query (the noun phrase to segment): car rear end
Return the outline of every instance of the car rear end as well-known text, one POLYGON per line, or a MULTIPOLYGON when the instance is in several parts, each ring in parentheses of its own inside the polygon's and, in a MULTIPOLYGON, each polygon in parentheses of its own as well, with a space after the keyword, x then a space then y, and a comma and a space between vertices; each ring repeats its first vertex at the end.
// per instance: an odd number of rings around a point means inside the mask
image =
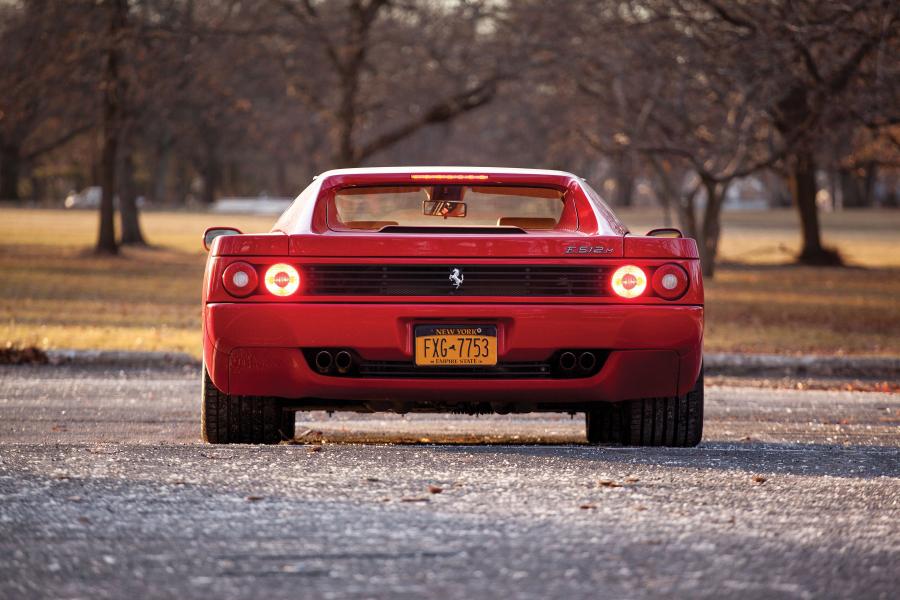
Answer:
POLYGON ((204 357, 210 380, 224 395, 281 398, 283 406, 295 409, 494 412, 579 411, 637 399, 685 396, 695 387, 700 373, 703 324, 703 293, 696 246, 691 239, 630 236, 584 182, 568 174, 549 172, 342 172, 322 178, 304 194, 269 235, 219 237, 212 246, 204 289, 204 357), (505 208, 517 197, 526 201, 496 217, 480 214, 484 197, 505 208), (393 206, 391 215, 370 214, 374 188, 381 206, 393 206), (534 198, 557 199, 562 205, 550 216, 534 198))

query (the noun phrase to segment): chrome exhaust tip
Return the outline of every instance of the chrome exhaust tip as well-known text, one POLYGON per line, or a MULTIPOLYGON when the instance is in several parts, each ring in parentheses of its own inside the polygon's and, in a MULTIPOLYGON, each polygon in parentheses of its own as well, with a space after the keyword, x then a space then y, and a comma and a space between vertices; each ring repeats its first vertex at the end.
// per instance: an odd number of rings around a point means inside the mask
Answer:
POLYGON ((330 351, 322 350, 315 355, 315 363, 317 370, 321 373, 327 373, 331 369, 334 359, 330 351))
POLYGON ((339 373, 347 373, 350 369, 353 363, 353 359, 350 353, 342 349, 335 357, 335 365, 339 373))
POLYGON ((577 360, 576 356, 574 353, 566 351, 561 354, 559 358, 559 367, 563 370, 568 371, 572 370, 576 366, 577 360))
POLYGON ((590 371, 596 366, 597 362, 596 356, 591 352, 584 352, 579 356, 578 363, 579 367, 584 371, 590 371))

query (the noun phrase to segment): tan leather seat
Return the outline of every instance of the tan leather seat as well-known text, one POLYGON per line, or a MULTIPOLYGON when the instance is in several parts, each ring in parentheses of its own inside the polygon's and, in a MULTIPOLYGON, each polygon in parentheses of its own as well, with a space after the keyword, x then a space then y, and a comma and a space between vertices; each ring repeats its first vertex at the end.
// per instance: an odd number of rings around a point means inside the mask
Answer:
POLYGON ((350 221, 345 223, 346 226, 351 229, 368 230, 379 230, 387 226, 395 226, 399 223, 395 221, 350 221))
POLYGON ((497 226, 506 226, 517 227, 526 230, 543 230, 554 229, 558 222, 552 218, 524 217, 500 217, 497 222, 497 226))

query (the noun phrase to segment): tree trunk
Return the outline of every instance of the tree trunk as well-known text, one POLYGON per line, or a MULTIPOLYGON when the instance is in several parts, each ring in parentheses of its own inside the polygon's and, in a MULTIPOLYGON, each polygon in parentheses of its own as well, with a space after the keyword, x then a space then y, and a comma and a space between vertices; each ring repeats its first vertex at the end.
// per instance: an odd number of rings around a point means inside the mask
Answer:
POLYGON ((121 231, 121 241, 122 245, 143 246, 147 245, 142 233, 139 221, 139 210, 137 205, 136 192, 134 182, 134 160, 132 151, 129 147, 123 153, 121 169, 121 179, 119 191, 119 207, 121 231))
POLYGON ((865 172, 865 176, 863 180, 863 206, 869 208, 874 207, 875 202, 874 193, 874 188, 877 178, 878 164, 874 162, 870 162, 866 165, 865 172))
POLYGON ((276 189, 275 195, 279 197, 284 197, 291 196, 292 194, 288 187, 287 178, 287 172, 286 161, 280 157, 276 159, 275 169, 276 189))
POLYGON ((840 184, 842 203, 842 208, 855 208, 863 206, 863 200, 857 176, 849 169, 840 169, 838 176, 840 184))
POLYGON ((802 243, 802 248, 798 258, 798 262, 810 265, 837 265, 841 264, 840 256, 836 251, 824 248, 821 242, 818 212, 816 203, 817 187, 815 179, 816 167, 812 154, 808 151, 800 151, 794 158, 791 175, 793 192, 801 223, 802 243))
POLYGON ((168 194, 168 180, 171 163, 173 144, 174 143, 167 131, 164 135, 157 148, 156 163, 153 178, 153 201, 162 204, 170 205, 168 194))
POLYGON ((220 180, 220 166, 216 150, 216 142, 207 142, 207 149, 206 160, 203 173, 203 192, 202 199, 204 203, 209 206, 215 202, 220 180))
POLYGON ((107 43, 108 44, 103 102, 103 127, 104 135, 101 159, 101 176, 102 194, 100 206, 100 222, 96 249, 96 253, 118 254, 118 246, 115 235, 115 212, 114 199, 116 188, 116 161, 121 124, 121 93, 120 86, 118 38, 125 25, 127 6, 127 0, 111 0, 108 3, 110 15, 107 43))
POLYGON ((634 172, 632 158, 627 152, 621 154, 616 158, 614 163, 616 187, 616 196, 615 205, 619 207, 629 207, 633 205, 634 182, 634 172))
POLYGON ((696 186, 691 192, 678 198, 678 214, 680 227, 684 235, 689 238, 698 239, 699 235, 696 219, 695 199, 700 189, 696 186))
POLYGON ((704 179, 702 184, 706 192, 707 199, 703 218, 701 235, 698 241, 701 263, 701 267, 704 277, 713 278, 715 271, 715 264, 720 236, 721 209, 728 183, 718 183, 709 179, 704 179))
POLYGON ((16 143, 9 143, 0 146, 0 201, 15 201, 19 199, 18 188, 19 181, 21 160, 20 149, 16 143))
POLYGON ((337 153, 335 157, 336 166, 344 168, 357 166, 356 150, 354 144, 354 135, 357 117, 357 96, 359 83, 357 73, 344 75, 341 79, 341 96, 337 113, 338 127, 337 153))

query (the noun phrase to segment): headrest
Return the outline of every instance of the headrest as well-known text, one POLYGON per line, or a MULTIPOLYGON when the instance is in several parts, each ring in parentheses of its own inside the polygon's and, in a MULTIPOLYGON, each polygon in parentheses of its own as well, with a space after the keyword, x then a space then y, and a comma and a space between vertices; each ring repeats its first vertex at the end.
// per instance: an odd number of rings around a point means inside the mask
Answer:
POLYGON ((541 230, 554 229, 558 222, 553 218, 525 217, 500 217, 497 222, 497 226, 511 226, 526 230, 541 230))

